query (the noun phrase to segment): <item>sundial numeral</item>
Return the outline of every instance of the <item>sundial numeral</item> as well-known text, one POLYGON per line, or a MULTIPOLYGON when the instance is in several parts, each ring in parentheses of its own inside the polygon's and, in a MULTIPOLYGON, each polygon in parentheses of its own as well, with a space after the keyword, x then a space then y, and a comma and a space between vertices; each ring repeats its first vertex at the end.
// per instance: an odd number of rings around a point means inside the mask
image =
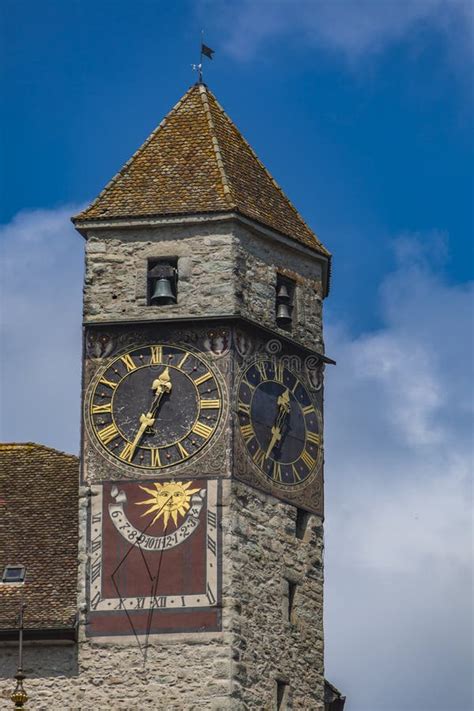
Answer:
POLYGON ((216 555, 217 548, 216 546, 216 542, 212 537, 208 536, 207 542, 207 546, 208 548, 215 557, 216 555))
POLYGON ((102 543, 102 539, 100 535, 95 538, 91 540, 91 547, 92 553, 96 553, 101 547, 102 543))
POLYGON ((162 608, 166 607, 167 601, 166 596, 154 596, 151 601, 151 607, 154 608, 162 608))
POLYGON ((100 576, 102 563, 100 559, 99 561, 95 561, 91 566, 91 582, 94 583, 100 576))
POLYGON ((216 528, 217 522, 217 517, 216 513, 212 511, 208 511, 207 514, 207 518, 209 526, 213 528, 216 528))
POLYGON ((90 606, 92 610, 95 610, 98 606, 99 602, 101 601, 101 597, 100 592, 97 592, 91 600, 90 602, 90 606))
POLYGON ((216 603, 216 599, 210 586, 208 582, 207 586, 207 590, 206 594, 210 605, 214 605, 216 603))

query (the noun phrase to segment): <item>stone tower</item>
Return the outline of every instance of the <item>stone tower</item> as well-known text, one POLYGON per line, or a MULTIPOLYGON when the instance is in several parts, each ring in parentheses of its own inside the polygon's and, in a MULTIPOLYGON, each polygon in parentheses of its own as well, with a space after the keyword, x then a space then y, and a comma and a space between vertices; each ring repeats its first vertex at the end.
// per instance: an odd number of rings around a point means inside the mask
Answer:
POLYGON ((80 521, 79 628, 79 682, 82 708, 229 709, 324 709, 323 627, 323 365, 322 301, 328 290, 330 255, 276 184, 205 84, 193 86, 90 206, 72 220, 87 242, 84 296, 83 423, 80 521))

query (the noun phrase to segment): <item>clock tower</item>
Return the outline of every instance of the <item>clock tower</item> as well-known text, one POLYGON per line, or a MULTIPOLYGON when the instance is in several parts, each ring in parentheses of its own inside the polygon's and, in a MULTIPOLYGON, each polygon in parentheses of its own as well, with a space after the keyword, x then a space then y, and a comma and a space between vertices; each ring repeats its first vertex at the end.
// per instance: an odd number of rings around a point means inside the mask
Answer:
POLYGON ((81 680, 89 676, 93 683, 82 685, 83 707, 182 709, 324 709, 323 623, 323 369, 330 360, 323 354, 322 303, 329 286, 330 254, 296 211, 206 86, 200 82, 190 89, 90 206, 72 220, 85 239, 84 326, 80 521, 79 628, 79 665, 81 680))

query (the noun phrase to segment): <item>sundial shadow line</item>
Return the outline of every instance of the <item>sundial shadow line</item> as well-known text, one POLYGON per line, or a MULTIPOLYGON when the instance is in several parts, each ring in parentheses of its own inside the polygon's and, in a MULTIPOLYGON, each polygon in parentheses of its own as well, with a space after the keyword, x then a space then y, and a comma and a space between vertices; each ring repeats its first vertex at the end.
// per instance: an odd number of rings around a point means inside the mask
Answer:
MULTIPOLYGON (((150 634, 153 617, 154 610, 153 601, 156 597, 158 586, 164 550, 160 551, 160 556, 156 574, 155 578, 153 579, 151 589, 152 593, 151 597, 152 603, 149 610, 146 630, 145 641, 144 662, 144 667, 146 666, 147 658, 148 646, 148 642, 150 634)), ((164 534, 166 537, 169 522, 169 518, 165 525, 164 530, 164 534)))
MULTIPOLYGON (((152 584, 152 600, 156 593, 157 580, 155 584, 155 590, 153 593, 153 584, 155 581, 145 558, 139 540, 138 546, 134 543, 130 544, 126 552, 111 574, 111 579, 121 604, 124 598, 122 596, 115 577, 131 552, 134 548, 138 547, 152 584)), ((147 623, 145 645, 142 646, 134 624, 129 612, 125 605, 123 607, 140 651, 144 658, 144 666, 146 663, 146 650, 151 626, 150 613, 152 618, 153 608, 149 611, 149 617, 147 623)), ((146 533, 149 527, 153 524, 154 520, 152 519, 143 530, 142 534, 146 533)), ((160 551, 160 561, 157 572, 157 576, 159 576, 163 551, 160 551)), ((157 512, 160 513, 167 503, 166 500, 157 512)), ((166 535, 167 524, 163 533, 166 535)))

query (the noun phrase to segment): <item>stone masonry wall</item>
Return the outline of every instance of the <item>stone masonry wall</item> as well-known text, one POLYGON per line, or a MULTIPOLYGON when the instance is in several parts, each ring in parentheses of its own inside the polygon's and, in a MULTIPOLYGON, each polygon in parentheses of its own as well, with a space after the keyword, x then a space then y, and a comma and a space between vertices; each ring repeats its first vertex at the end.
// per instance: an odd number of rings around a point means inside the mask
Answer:
POLYGON ((233 613, 231 617, 232 645, 232 696, 238 709, 259 709, 271 711, 276 708, 276 680, 288 683, 287 702, 282 708, 310 711, 323 710, 324 669, 323 652, 323 529, 321 519, 315 515, 309 516, 305 534, 301 540, 295 536, 296 508, 234 480, 230 509, 231 513, 228 555, 232 562, 231 589, 233 613), (289 583, 296 583, 291 614, 289 614, 289 583))
POLYGON ((321 267, 317 260, 232 222, 224 222, 189 226, 120 230, 102 230, 91 234, 86 244, 86 271, 84 293, 84 318, 86 322, 101 322, 127 320, 146 320, 241 315, 315 350, 323 351, 321 320, 322 305, 321 267), (178 257, 178 303, 164 306, 146 306, 148 259, 178 257), (278 328, 275 321, 275 288, 278 271, 296 280, 294 324, 290 332, 278 328))
MULTIPOLYGON (((323 711, 322 562, 322 525, 318 516, 310 516, 304 538, 300 541, 295 534, 296 509, 239 482, 226 480, 223 502, 223 632, 204 635, 166 635, 151 637, 146 663, 134 640, 129 638, 116 642, 92 642, 85 637, 82 624, 78 646, 26 644, 23 662, 27 676, 25 686, 30 697, 29 708, 35 711, 67 709, 73 711, 107 708, 134 711, 145 706, 162 711, 192 711, 196 709, 246 711, 276 709, 276 680, 288 682, 288 700, 284 708, 323 711), (288 615, 288 580, 297 583, 291 620, 288 615)), ((7 708, 17 656, 15 646, 0 647, 0 708, 7 708)))

